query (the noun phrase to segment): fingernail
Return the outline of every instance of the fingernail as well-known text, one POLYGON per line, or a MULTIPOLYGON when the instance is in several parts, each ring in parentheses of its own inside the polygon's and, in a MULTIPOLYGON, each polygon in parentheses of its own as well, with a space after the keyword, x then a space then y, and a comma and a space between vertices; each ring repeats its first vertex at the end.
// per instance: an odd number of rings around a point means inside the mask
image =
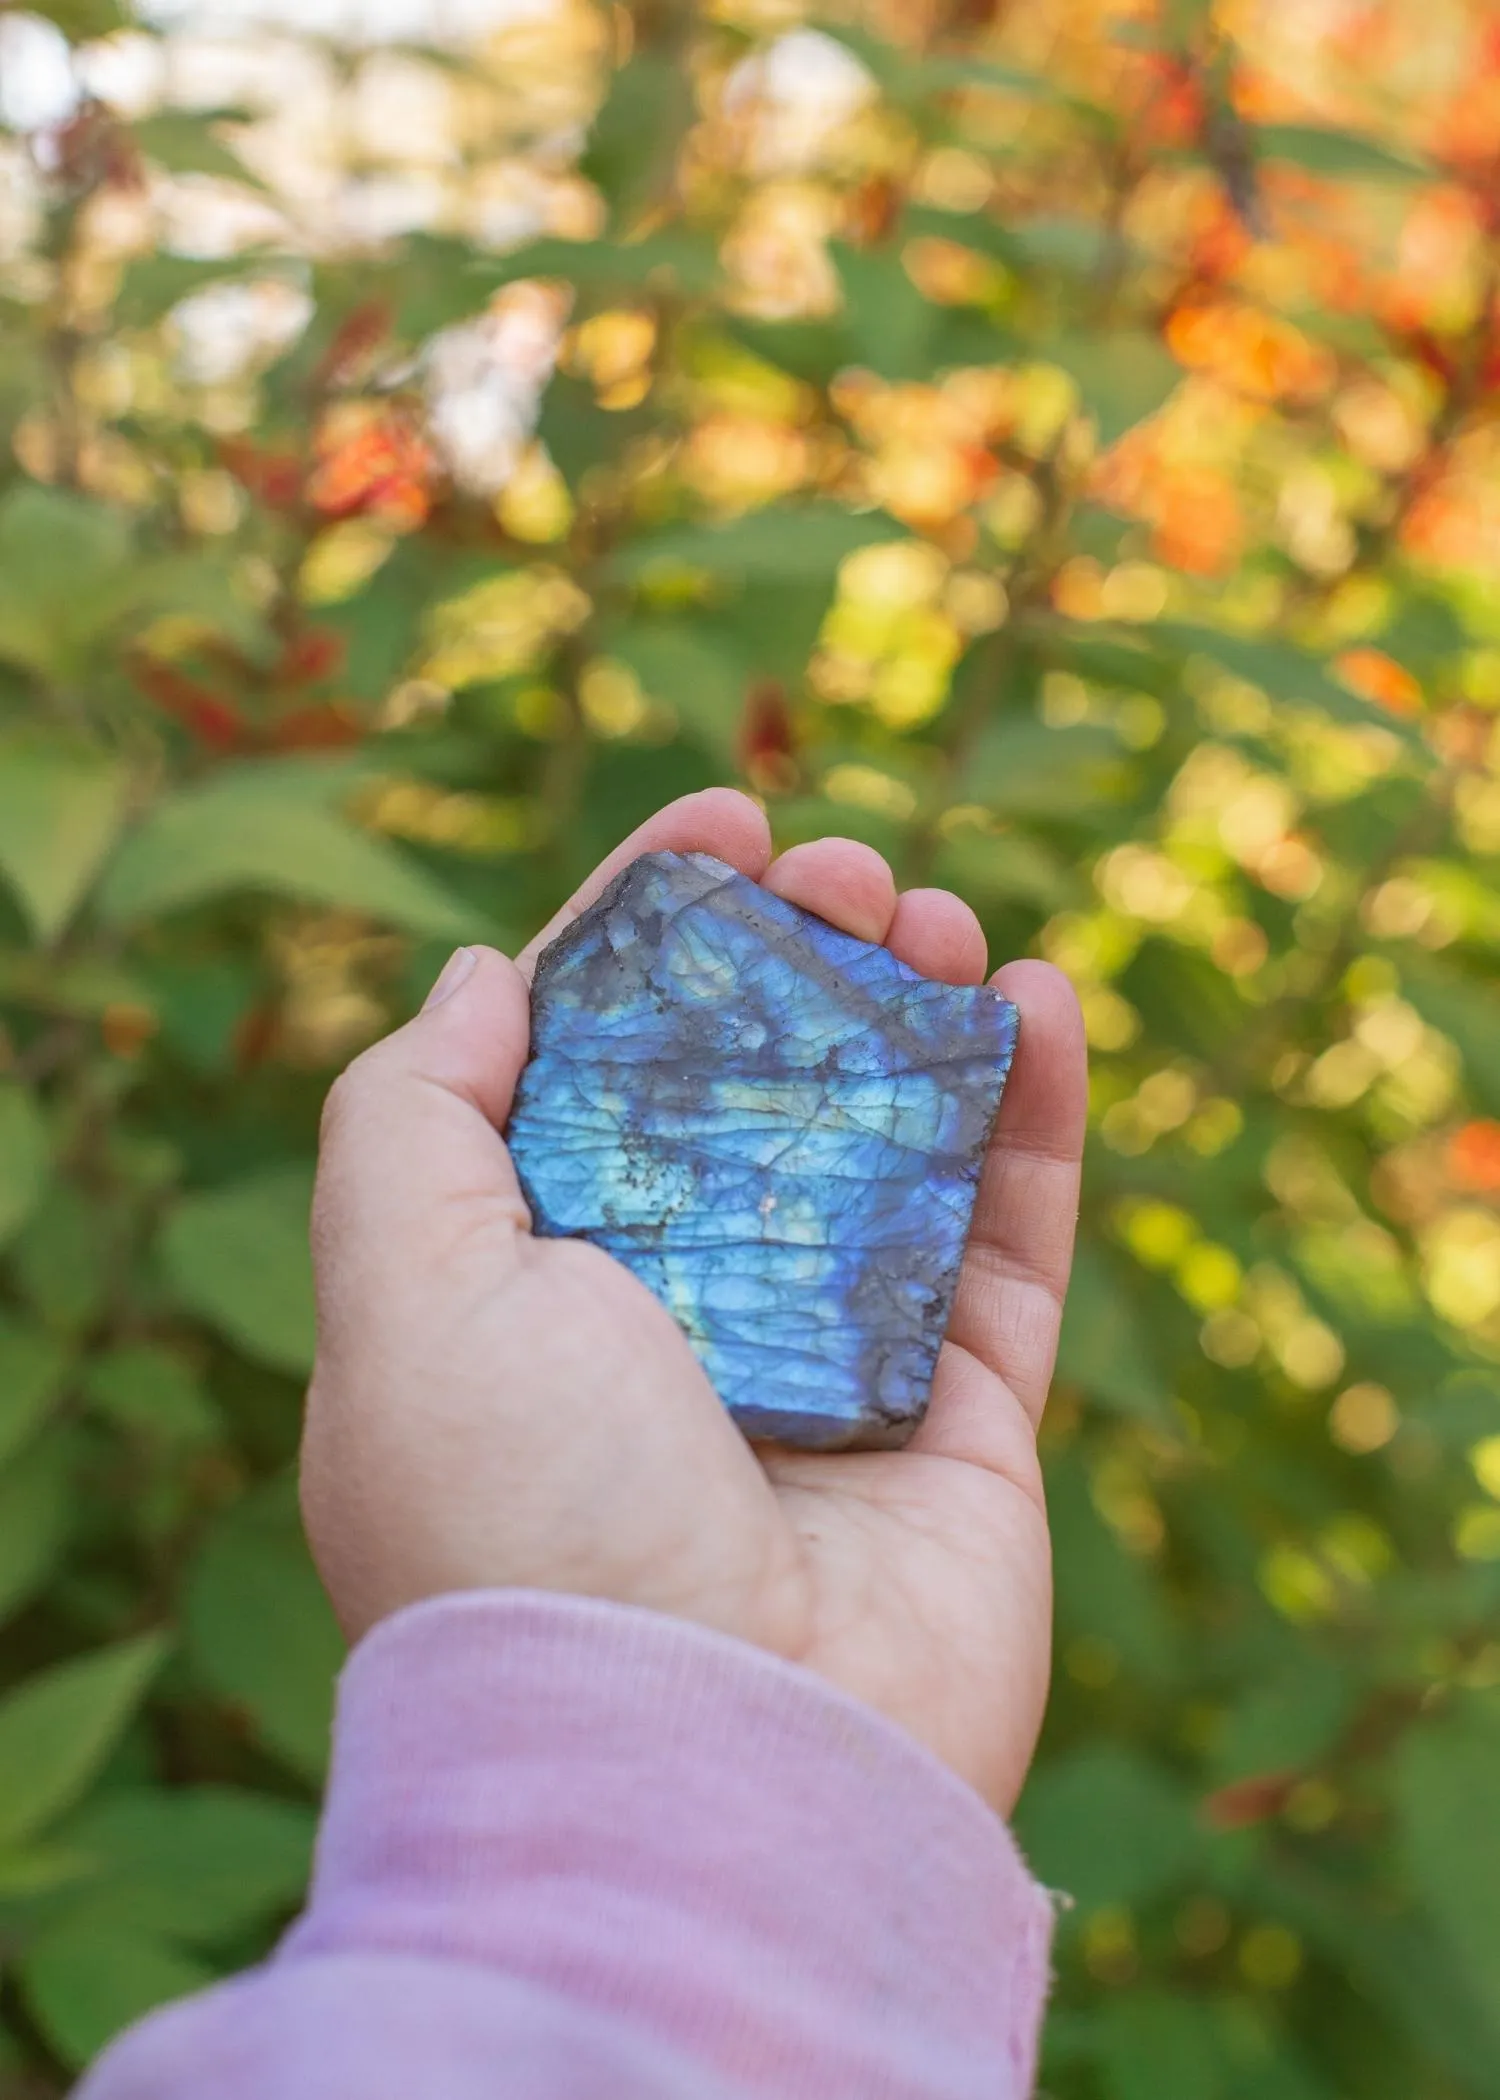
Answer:
POLYGON ((425 1000, 422 1011, 426 1012, 441 1004, 460 988, 475 968, 478 959, 472 948, 460 947, 449 959, 425 1000))

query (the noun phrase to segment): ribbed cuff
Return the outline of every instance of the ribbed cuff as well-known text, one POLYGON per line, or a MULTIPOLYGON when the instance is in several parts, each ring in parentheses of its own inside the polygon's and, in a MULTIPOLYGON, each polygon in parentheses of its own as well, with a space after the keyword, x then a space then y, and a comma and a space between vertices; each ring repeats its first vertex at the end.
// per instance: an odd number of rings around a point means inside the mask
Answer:
POLYGON ((310 1911, 285 1942, 281 1959, 376 1948, 491 1965, 631 2022, 741 2082, 746 2093, 890 2100, 1017 2100, 1030 2091, 1052 1916, 1004 1827, 965 1785, 899 1729, 805 1671, 706 1630, 630 1607, 529 1592, 478 1592, 430 1600, 381 1623, 352 1654, 342 1679, 331 1780, 310 1911))

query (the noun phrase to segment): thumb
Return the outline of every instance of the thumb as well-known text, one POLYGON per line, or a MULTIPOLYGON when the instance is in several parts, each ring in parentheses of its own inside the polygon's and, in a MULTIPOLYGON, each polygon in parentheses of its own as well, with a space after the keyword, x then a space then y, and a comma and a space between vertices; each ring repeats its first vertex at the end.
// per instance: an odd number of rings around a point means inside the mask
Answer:
POLYGON ((334 1084, 325 1102, 311 1238, 322 1322, 336 1314, 335 1299, 356 1306, 394 1281, 414 1240, 432 1252, 481 1221, 490 1233, 498 1224, 512 1237, 529 1230, 529 1215, 500 1133, 529 1047, 529 995, 517 965, 494 949, 476 946, 455 952, 418 1016, 358 1056, 334 1084))
POLYGON ((501 1126, 509 1112, 513 1090, 529 1048, 530 1018, 528 984, 515 963, 491 947, 475 946, 456 949, 436 981, 419 1013, 409 1022, 357 1058, 345 1078, 377 1071, 389 1083, 397 1072, 436 1084, 473 1106, 495 1127, 501 1126))

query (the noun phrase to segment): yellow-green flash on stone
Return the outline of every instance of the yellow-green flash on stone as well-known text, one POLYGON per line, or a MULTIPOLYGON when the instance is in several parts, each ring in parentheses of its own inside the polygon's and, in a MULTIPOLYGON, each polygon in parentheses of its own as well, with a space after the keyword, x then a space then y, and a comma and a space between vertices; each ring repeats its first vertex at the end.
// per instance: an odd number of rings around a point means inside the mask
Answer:
POLYGON ((957 1281, 980 1172, 1017 1038, 1017 1009, 992 989, 927 981, 882 948, 835 929, 704 854, 641 857, 541 957, 533 990, 532 1055, 518 1087, 507 1136, 539 1235, 586 1237, 626 1265, 677 1318, 723 1401, 747 1435, 815 1449, 901 1444, 921 1421, 957 1281))

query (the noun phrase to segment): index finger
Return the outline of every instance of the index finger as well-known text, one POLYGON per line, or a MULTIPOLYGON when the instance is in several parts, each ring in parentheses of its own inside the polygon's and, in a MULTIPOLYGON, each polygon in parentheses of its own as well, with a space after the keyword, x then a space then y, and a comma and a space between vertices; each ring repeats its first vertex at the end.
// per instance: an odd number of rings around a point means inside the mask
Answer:
POLYGON ((770 826, 762 808, 748 796, 728 788, 711 788, 680 798, 656 813, 619 845, 516 957, 517 966, 529 983, 542 950, 594 902, 614 878, 637 857, 658 851, 708 852, 756 881, 764 874, 771 860, 770 826))

